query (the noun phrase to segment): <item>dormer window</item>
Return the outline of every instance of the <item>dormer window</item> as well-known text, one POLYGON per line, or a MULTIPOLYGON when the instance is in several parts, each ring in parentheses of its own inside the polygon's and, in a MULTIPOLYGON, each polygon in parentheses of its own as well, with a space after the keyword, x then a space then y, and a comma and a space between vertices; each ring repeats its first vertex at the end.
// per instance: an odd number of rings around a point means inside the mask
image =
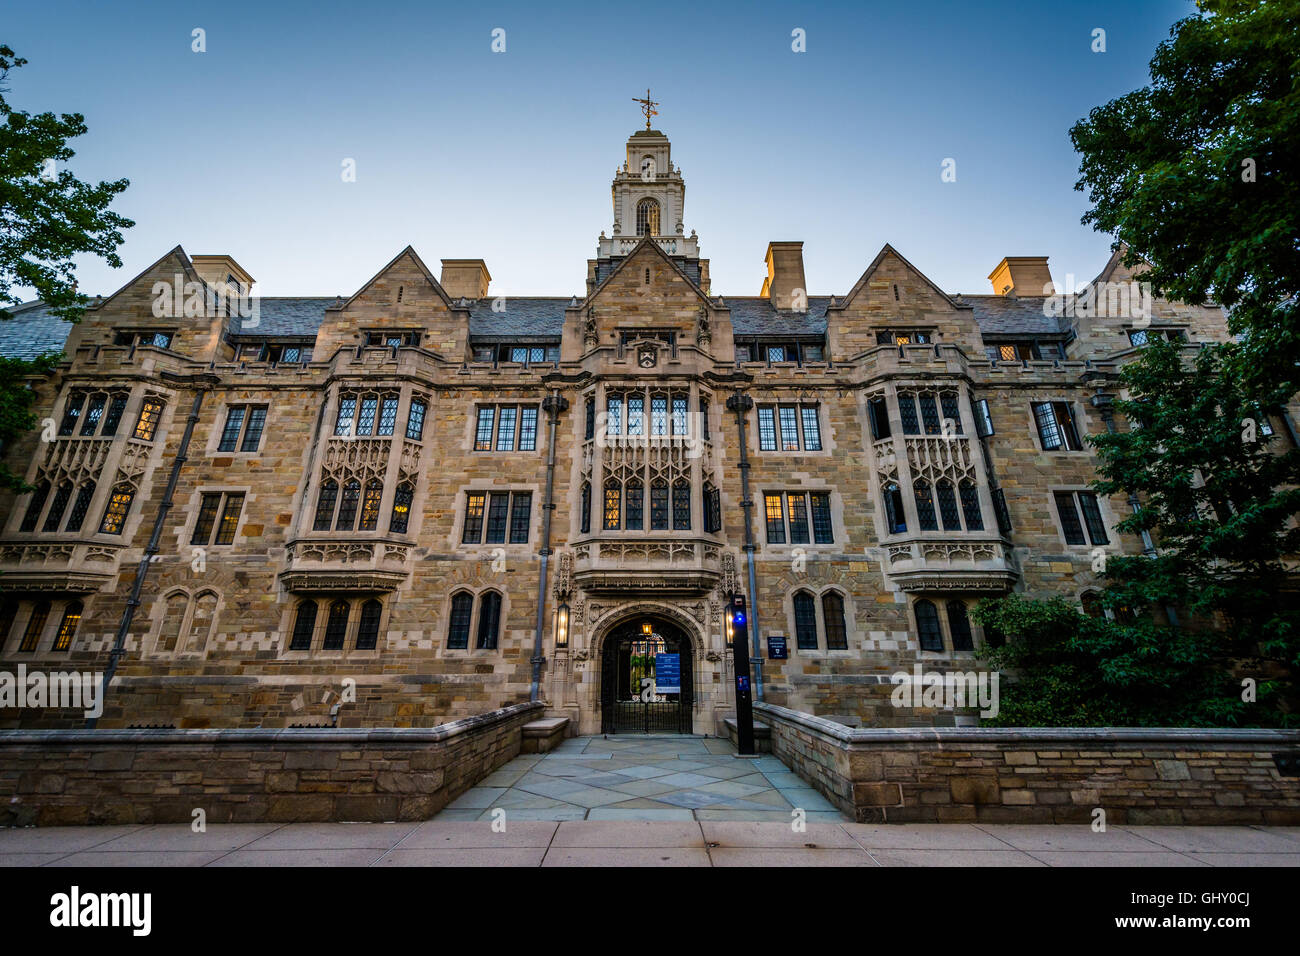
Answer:
POLYGON ((1037 361, 1047 359, 1066 359, 1064 344, 1058 341, 1024 340, 1020 341, 1007 341, 985 346, 986 355, 991 361, 1002 362, 1037 361))
POLYGON ((1177 343, 1186 342, 1186 332, 1182 329, 1172 328, 1168 329, 1133 329, 1126 331, 1132 346, 1139 347, 1148 344, 1153 338, 1166 337, 1170 342, 1177 343))
POLYGON ((139 345, 167 349, 171 347, 173 335, 171 331, 151 329, 123 329, 115 332, 114 339, 114 345, 132 347, 139 345))
POLYGON ((239 346, 237 360, 243 362, 249 361, 279 363, 303 363, 311 361, 312 351, 310 346, 295 343, 275 344, 264 342, 246 342, 239 346))
POLYGON ((933 333, 929 330, 903 329, 894 329, 877 332, 877 343, 883 345, 893 345, 897 346, 913 344, 931 344, 933 340, 933 333))
POLYGON ((421 332, 415 331, 387 330, 366 331, 366 346, 371 347, 384 347, 393 348, 418 346, 421 332))
POLYGON ((645 198, 638 203, 636 211, 636 236, 656 236, 660 234, 660 207, 658 202, 653 199, 645 198))

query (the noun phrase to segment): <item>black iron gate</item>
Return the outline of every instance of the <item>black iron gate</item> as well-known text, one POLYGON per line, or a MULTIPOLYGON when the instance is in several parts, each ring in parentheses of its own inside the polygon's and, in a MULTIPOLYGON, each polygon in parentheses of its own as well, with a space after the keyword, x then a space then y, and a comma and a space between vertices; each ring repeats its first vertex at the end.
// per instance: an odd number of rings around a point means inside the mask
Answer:
POLYGON ((613 728, 607 732, 619 734, 641 733, 648 734, 682 734, 691 732, 689 707, 684 707, 681 700, 642 701, 638 699, 627 701, 614 701, 613 728))
POLYGON ((629 627, 608 635, 604 644, 601 666, 602 734, 689 734, 693 733, 692 706, 693 661, 689 639, 673 626, 656 621, 654 628, 656 639, 661 639, 667 652, 680 654, 680 691, 670 694, 656 693, 649 699, 652 686, 643 686, 638 679, 645 665, 633 666, 630 649, 645 642, 640 621, 629 627))

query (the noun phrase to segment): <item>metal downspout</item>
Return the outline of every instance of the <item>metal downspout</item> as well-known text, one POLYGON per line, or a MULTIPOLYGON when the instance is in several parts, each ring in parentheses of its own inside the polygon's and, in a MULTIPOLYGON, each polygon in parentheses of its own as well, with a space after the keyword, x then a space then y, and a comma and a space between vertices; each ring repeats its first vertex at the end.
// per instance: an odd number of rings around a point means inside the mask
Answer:
POLYGON ((753 405, 753 400, 737 390, 727 401, 727 407, 735 412, 739 439, 739 465, 741 477, 742 495, 741 505, 744 510, 745 543, 744 548, 746 556, 749 594, 748 611, 751 628, 751 660, 754 672, 755 699, 761 702, 764 698, 763 666, 760 645, 760 631, 752 523, 753 502, 750 495, 749 482, 750 464, 748 458, 744 415, 753 405))
POLYGON ((545 497, 542 508, 543 518, 538 591, 536 606, 535 636, 531 668, 530 701, 539 701, 540 690, 541 666, 544 660, 543 641, 549 558, 551 554, 551 518, 556 506, 553 499, 555 465, 556 461, 556 434, 558 417, 568 406, 568 401, 559 395, 558 390, 553 389, 551 395, 543 403, 543 408, 548 414, 548 441, 545 497))
MULTIPOLYGON (((109 687, 124 651, 124 645, 134 619, 136 609, 140 606, 143 587, 154 556, 158 553, 158 548, 166 518, 173 504, 173 497, 181 469, 187 460, 188 449, 206 390, 201 387, 195 396, 182 438, 154 524, 151 535, 138 567, 132 590, 122 617, 103 677, 98 704, 102 715, 109 687)), ((95 729, 98 717, 87 718, 87 729, 95 729)))

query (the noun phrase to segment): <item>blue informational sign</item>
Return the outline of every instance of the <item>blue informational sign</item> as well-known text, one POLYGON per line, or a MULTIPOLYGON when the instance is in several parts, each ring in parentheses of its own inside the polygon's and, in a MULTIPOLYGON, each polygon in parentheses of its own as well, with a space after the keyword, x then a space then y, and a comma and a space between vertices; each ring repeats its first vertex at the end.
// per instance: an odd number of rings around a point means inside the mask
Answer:
POLYGON ((788 659, 788 649, 786 637, 782 635, 768 635, 767 639, 768 643, 768 658, 774 660, 783 660, 788 659))
POLYGON ((656 654, 655 671, 656 692, 661 693, 680 693, 680 654, 656 654))

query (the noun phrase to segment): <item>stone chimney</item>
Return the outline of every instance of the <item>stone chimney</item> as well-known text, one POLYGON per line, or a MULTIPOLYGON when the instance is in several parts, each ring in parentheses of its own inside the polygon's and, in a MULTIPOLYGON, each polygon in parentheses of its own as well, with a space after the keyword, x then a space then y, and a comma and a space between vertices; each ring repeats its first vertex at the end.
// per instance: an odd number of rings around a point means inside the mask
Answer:
POLYGON ((1033 296, 1052 295, 1052 278, 1047 264, 1048 256, 1040 257, 1004 257, 989 276, 995 295, 1033 296))
POLYGON ((801 296, 800 311, 807 311, 807 292, 802 255, 802 241, 769 242, 766 254, 767 276, 758 295, 769 299, 778 310, 787 311, 796 307, 795 296, 801 296))
POLYGON ((483 259, 441 259, 442 269, 440 284, 448 296, 454 299, 463 297, 475 300, 487 297, 490 280, 490 275, 483 259))
POLYGON ((255 280, 230 255, 192 255, 191 261, 197 274, 209 285, 220 288, 238 285, 240 294, 248 294, 255 280))

